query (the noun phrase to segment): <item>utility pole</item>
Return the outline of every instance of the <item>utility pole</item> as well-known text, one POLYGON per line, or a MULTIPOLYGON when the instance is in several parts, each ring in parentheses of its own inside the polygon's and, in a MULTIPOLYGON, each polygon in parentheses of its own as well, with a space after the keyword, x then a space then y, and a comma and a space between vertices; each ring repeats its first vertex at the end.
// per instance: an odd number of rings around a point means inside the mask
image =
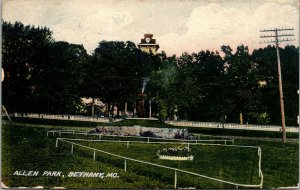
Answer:
POLYGON ((266 32, 269 34, 265 35, 261 35, 260 38, 273 38, 271 39, 272 40, 260 42, 262 43, 266 43, 270 44, 271 43, 275 43, 276 47, 277 58, 278 72, 279 89, 280 103, 281 112, 282 130, 282 140, 284 144, 286 141, 285 119, 284 107, 284 103, 282 86, 281 67, 280 58, 279 47, 279 43, 287 41, 292 41, 296 40, 289 37, 294 36, 294 34, 290 33, 283 33, 285 32, 295 30, 292 28, 273 28, 275 29, 270 29, 260 30, 260 32, 266 32))

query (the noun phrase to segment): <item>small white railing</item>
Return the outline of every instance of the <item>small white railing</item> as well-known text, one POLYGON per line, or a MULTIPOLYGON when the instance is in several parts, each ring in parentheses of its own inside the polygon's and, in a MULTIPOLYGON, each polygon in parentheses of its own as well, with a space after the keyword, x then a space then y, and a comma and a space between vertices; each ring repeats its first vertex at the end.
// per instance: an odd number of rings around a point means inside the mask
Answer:
POLYGON ((26 113, 27 114, 14 113, 13 116, 16 117, 36 118, 44 119, 48 119, 65 120, 83 121, 100 122, 108 122, 112 121, 115 122, 123 120, 124 119, 118 119, 112 118, 110 121, 110 118, 106 117, 97 117, 77 115, 59 114, 53 115, 55 114, 44 114, 26 113))
MULTIPOLYGON (((129 138, 144 139, 147 141, 130 141, 126 140, 126 142, 139 143, 159 143, 163 144, 174 143, 174 141, 182 142, 186 144, 189 143, 197 143, 195 144, 202 143, 214 142, 217 143, 222 143, 226 145, 230 142, 232 144, 234 143, 234 139, 223 137, 225 138, 219 139, 212 139, 208 140, 200 139, 195 139, 191 140, 187 139, 173 139, 169 138, 149 137, 138 136, 122 135, 114 135, 98 133, 89 133, 85 131, 65 130, 51 130, 47 131, 47 137, 51 132, 53 137, 56 132, 60 138, 62 134, 82 135, 91 136, 97 136, 100 141, 102 137, 110 137, 129 138), (161 140, 159 141, 150 141, 152 140, 161 140)), ((71 139, 74 140, 82 140, 91 141, 95 141, 97 140, 77 139, 71 139)), ((114 142, 119 142, 115 140, 114 142)), ((124 142, 125 141, 120 141, 120 142, 124 142)))
MULTIPOLYGON (((270 131, 281 131, 282 127, 281 126, 271 125, 264 125, 244 124, 244 125, 233 123, 226 123, 210 122, 188 121, 165 121, 165 123, 175 126, 190 127, 214 128, 234 129, 247 130, 270 131)), ((104 122, 112 122, 110 121, 116 122, 124 120, 122 119, 111 118, 105 117, 95 117, 78 115, 56 114, 57 115, 49 114, 45 114, 27 113, 23 114, 17 113, 15 113, 11 116, 18 117, 37 118, 46 119, 69 120, 81 121, 104 122)), ((288 126, 285 128, 287 133, 288 132, 299 133, 299 127, 290 127, 288 126)), ((140 120, 138 119, 156 120, 158 120, 154 118, 128 118, 131 119, 135 119, 140 120)))
MULTIPOLYGON (((257 188, 262 188, 263 184, 263 174, 261 168, 261 148, 257 146, 247 146, 219 144, 206 144, 194 142, 193 143, 187 142, 176 142, 176 143, 192 145, 203 145, 216 146, 214 145, 221 146, 228 146, 237 147, 250 148, 254 148, 258 150, 258 174, 260 178, 260 184, 255 185, 247 184, 236 183, 207 176, 192 172, 176 168, 153 163, 135 159, 123 156, 105 151, 87 146, 83 145, 73 142, 71 141, 83 141, 87 142, 91 141, 98 142, 112 142, 127 143, 127 148, 129 148, 129 143, 158 143, 156 144, 163 143, 173 143, 171 142, 149 142, 149 138, 147 142, 141 141, 123 141, 117 140, 119 141, 111 140, 99 140, 79 139, 57 138, 56 141, 56 147, 58 147, 58 142, 60 141, 65 142, 69 144, 71 144, 71 152, 73 155, 74 151, 74 147, 75 145, 79 147, 85 148, 93 151, 93 159, 95 162, 96 158, 96 152, 100 152, 111 156, 119 158, 124 159, 124 170, 127 171, 127 160, 153 166, 167 169, 175 171, 174 172, 174 187, 176 190, 177 186, 177 172, 180 172, 200 177, 227 184, 231 185, 236 186, 236 188, 240 187, 257 188)), ((79 134, 73 131, 61 131, 57 130, 55 131, 51 130, 53 131, 48 131, 47 134, 48 136, 48 132, 52 132, 53 134, 56 132, 69 132, 72 134, 79 134)), ((87 135, 87 133, 84 134, 87 135)), ((121 136, 124 137, 126 136, 121 136)), ((145 137, 148 138, 150 137, 145 137)))
MULTIPOLYGON (((212 128, 216 128, 233 129, 250 130, 269 131, 281 131, 282 129, 282 127, 281 126, 271 125, 262 125, 246 124, 242 125, 233 123, 224 123, 210 122, 206 122, 178 121, 166 121, 166 123, 172 125, 176 126, 191 127, 195 127, 212 128)), ((299 128, 297 127, 286 127, 286 132, 299 132, 299 128)))

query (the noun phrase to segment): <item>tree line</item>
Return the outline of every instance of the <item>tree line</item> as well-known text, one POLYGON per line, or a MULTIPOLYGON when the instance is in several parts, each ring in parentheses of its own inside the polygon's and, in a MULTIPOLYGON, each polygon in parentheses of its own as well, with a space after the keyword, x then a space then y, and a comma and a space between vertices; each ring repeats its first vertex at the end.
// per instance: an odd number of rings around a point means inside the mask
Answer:
MULTIPOLYGON (((147 84, 145 90, 147 106, 151 102, 152 114, 163 120, 168 119, 226 122, 268 124, 281 124, 276 55, 276 50, 274 46, 256 49, 251 54, 247 46, 241 45, 234 50, 227 46, 221 46, 221 53, 206 50, 190 54, 184 53, 180 56, 167 56, 164 51, 155 55, 142 52, 133 42, 111 41, 100 41, 97 47, 90 56, 82 45, 53 40, 51 30, 47 28, 24 25, 19 22, 11 23, 3 21, 2 60, 2 66, 5 72, 5 78, 2 84, 2 102, 9 112, 67 114, 96 114, 100 112, 92 104, 88 107, 82 102, 81 97, 90 97, 94 100, 99 99, 106 104, 105 114, 113 114, 113 109, 118 108, 117 114, 125 109, 125 103, 128 110, 135 110, 137 96, 141 91, 143 78, 147 78, 147 84)), ((291 46, 280 48, 286 121, 287 125, 296 125, 298 112, 298 95, 299 47, 291 46)))

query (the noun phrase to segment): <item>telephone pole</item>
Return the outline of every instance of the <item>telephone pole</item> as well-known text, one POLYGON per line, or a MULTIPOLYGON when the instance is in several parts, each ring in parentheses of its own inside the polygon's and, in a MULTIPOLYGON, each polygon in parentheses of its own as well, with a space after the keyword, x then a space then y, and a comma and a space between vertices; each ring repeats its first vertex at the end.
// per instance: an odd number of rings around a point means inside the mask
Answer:
POLYGON ((279 89, 280 103, 281 112, 282 130, 282 140, 284 144, 286 141, 285 119, 284 107, 284 103, 282 86, 281 67, 280 58, 279 47, 279 43, 287 41, 292 41, 296 40, 289 37, 294 36, 294 34, 290 33, 286 33, 295 30, 292 28, 273 28, 275 29, 270 29, 260 30, 260 32, 266 32, 269 34, 265 35, 261 35, 260 38, 272 38, 271 40, 260 42, 262 43, 266 43, 270 44, 271 43, 275 43, 276 47, 277 58, 278 72, 279 89))

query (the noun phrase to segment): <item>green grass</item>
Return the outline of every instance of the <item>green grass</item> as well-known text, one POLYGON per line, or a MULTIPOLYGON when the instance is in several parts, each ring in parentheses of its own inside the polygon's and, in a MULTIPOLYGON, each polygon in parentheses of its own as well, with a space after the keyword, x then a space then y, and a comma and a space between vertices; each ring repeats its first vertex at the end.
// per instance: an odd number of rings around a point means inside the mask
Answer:
MULTIPOLYGON (((51 135, 47 138, 45 128, 9 124, 4 124, 2 127, 2 181, 7 185, 13 187, 23 186, 32 187, 40 185, 47 187, 62 186, 69 188, 131 188, 135 189, 140 188, 148 189, 159 188, 168 189, 173 188, 174 178, 174 172, 164 169, 160 169, 130 162, 128 162, 128 172, 124 172, 124 160, 113 158, 109 158, 104 155, 97 154, 97 161, 92 161, 92 152, 76 147, 74 149, 74 155, 70 154, 70 146, 61 144, 55 149, 55 138, 51 135), (24 177, 11 175, 17 170, 37 170, 42 171, 47 170, 62 171, 66 174, 71 171, 92 171, 115 172, 119 174, 120 178, 106 178, 101 180, 92 178, 72 178, 50 177, 24 177)), ((158 160, 155 155, 156 151, 162 147, 142 145, 133 145, 127 150, 125 145, 115 143, 108 146, 93 144, 90 146, 99 146, 103 149, 130 157, 134 156, 140 159, 168 165, 174 167, 178 167, 223 179, 235 182, 257 183, 257 153, 249 154, 244 150, 212 148, 196 148, 192 147, 193 154, 197 155, 194 162, 173 162, 158 160)), ((283 144, 279 142, 255 140, 236 140, 234 144, 261 146, 262 150, 262 169, 264 176, 264 188, 268 189, 272 188, 288 186, 295 186, 298 182, 298 142, 283 144)), ((236 188, 234 187, 191 176, 187 174, 178 173, 178 187, 217 188, 236 188)))
POLYGON ((46 130, 42 128, 26 127, 15 126, 6 124, 2 126, 2 180, 7 186, 14 187, 22 186, 31 187, 42 185, 47 188, 58 186, 63 186, 69 188, 135 188, 172 188, 172 185, 167 183, 143 176, 132 173, 126 172, 121 168, 113 166, 111 164, 103 162, 95 162, 89 158, 80 155, 72 154, 66 149, 62 147, 55 148, 55 140, 46 137, 46 130), (79 178, 45 177, 32 177, 14 176, 13 173, 17 170, 36 171, 63 171, 66 176, 70 171, 101 172, 110 173, 108 172, 117 173, 120 177, 118 178, 105 178, 100 180, 97 178, 79 178))
MULTIPOLYGON (((162 165, 180 169, 220 179, 237 183, 252 184, 259 184, 260 181, 258 177, 258 161, 257 150, 253 149, 245 149, 233 147, 208 146, 200 145, 190 146, 191 150, 190 154, 194 156, 194 161, 176 161, 160 160, 156 155, 157 151, 165 148, 183 146, 178 144, 167 145, 161 144, 131 144, 127 150, 126 143, 108 143, 86 142, 80 142, 74 141, 80 144, 95 148, 120 155, 162 165), (239 161, 243 158, 243 162, 239 161)), ((207 183, 192 184, 184 183, 188 186, 195 186, 198 188, 202 186, 207 188, 210 187, 218 188, 218 185, 212 186, 216 182, 203 180, 207 183)), ((136 167, 136 163, 131 163, 130 165, 134 171, 143 168, 141 172, 146 173, 147 169, 145 169, 153 166, 144 165, 136 167)), ((101 154, 100 160, 105 157, 109 158, 110 156, 101 154)), ((196 180, 199 177, 189 176, 189 178, 196 180)), ((84 151, 92 153, 92 151, 84 150, 80 149, 84 151)), ((157 167, 156 170, 164 170, 157 167)), ((159 173, 155 175, 162 175, 159 173)), ((80 147, 76 147, 76 149, 80 147)))
MULTIPOLYGON (((282 133, 280 132, 271 131, 267 131, 247 130, 230 129, 216 128, 200 128, 190 127, 186 127, 190 133, 197 133, 213 135, 228 136, 234 136, 253 137, 257 137, 276 138, 280 138, 282 137, 282 133)), ((287 132, 286 134, 287 138, 297 138, 298 140, 299 134, 297 133, 291 133, 287 132)))
POLYGON ((262 150, 262 168, 264 175, 264 187, 269 188, 279 187, 296 186, 299 181, 299 143, 295 142, 285 143, 285 144, 278 142, 265 141, 247 140, 237 140, 236 143, 244 145, 248 145, 250 144, 256 146, 260 146, 262 150))
MULTIPOLYGON (((117 122, 109 123, 95 122, 83 121, 61 120, 48 119, 30 118, 13 118, 14 123, 25 124, 45 125, 52 126, 55 128, 62 129, 63 127, 84 128, 94 128, 98 126, 132 126, 137 125, 149 127, 172 128, 181 128, 179 129, 186 128, 191 133, 197 133, 210 135, 227 136, 233 136, 254 137, 278 138, 283 137, 281 132, 264 131, 248 130, 225 129, 221 128, 207 128, 185 127, 178 127, 157 121, 149 120, 124 120, 117 122)), ((288 139, 291 138, 299 138, 299 133, 286 133, 288 139)))

